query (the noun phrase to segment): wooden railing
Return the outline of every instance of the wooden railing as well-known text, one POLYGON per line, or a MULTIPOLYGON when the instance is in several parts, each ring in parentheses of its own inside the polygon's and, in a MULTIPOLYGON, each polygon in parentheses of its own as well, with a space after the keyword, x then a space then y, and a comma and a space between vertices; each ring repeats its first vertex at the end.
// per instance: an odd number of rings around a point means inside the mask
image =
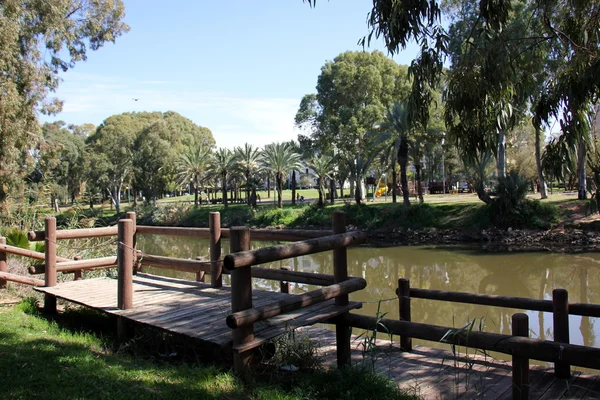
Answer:
POLYGON ((412 338, 445 343, 513 355, 513 399, 527 399, 529 395, 529 359, 555 363, 555 375, 560 378, 570 378, 570 365, 596 369, 600 369, 600 349, 592 347, 569 344, 569 314, 596 317, 600 316, 600 305, 594 304, 569 303, 567 290, 561 289, 553 289, 553 300, 536 300, 536 299, 412 288, 408 279, 400 278, 396 292, 399 300, 399 320, 384 319, 368 316, 349 314, 343 317, 344 321, 353 327, 364 329, 382 331, 382 325, 388 333, 400 336, 400 346, 407 351, 412 351, 412 338), (529 338, 529 328, 528 315, 518 312, 512 316, 512 335, 499 334, 425 324, 411 321, 411 300, 414 298, 511 308, 549 312, 553 312, 554 330, 554 341, 529 338))
MULTIPOLYGON (((222 274, 231 274, 232 310, 226 321, 233 330, 233 346, 239 350, 234 354, 236 369, 243 371, 251 362, 254 349, 260 341, 253 338, 253 324, 285 313, 306 309, 334 298, 335 310, 315 314, 324 321, 331 315, 347 314, 347 310, 358 307, 359 303, 348 304, 348 294, 364 288, 366 283, 365 279, 348 277, 346 247, 362 243, 366 240, 366 235, 360 232, 345 232, 345 213, 338 211, 333 213, 333 231, 311 231, 268 229, 250 229, 246 227, 220 228, 220 213, 212 212, 209 216, 209 228, 193 228, 136 226, 135 213, 127 213, 127 218, 119 220, 116 227, 56 230, 56 220, 52 217, 46 218, 44 231, 32 231, 27 235, 31 241, 46 241, 45 254, 1 245, 0 250, 0 278, 6 277, 16 282, 48 286, 53 286, 57 284, 56 273, 75 273, 75 279, 81 279, 81 271, 86 269, 107 268, 118 266, 117 305, 120 310, 133 307, 133 275, 140 264, 195 273, 197 281, 204 281, 205 274, 210 274, 212 288, 222 287, 222 274), (210 261, 181 259, 140 253, 136 248, 137 234, 170 235, 204 238, 209 238, 210 261), (72 260, 56 256, 56 241, 89 238, 114 236, 117 235, 117 255, 85 260, 72 260), (323 286, 323 288, 300 295, 292 295, 278 302, 252 308, 252 277, 279 281, 281 293, 289 293, 289 282, 323 286), (294 271, 287 267, 276 269, 260 267, 256 265, 326 251, 333 251, 334 275, 294 271), (29 267, 30 274, 45 274, 45 281, 13 275, 7 276, 3 269, 2 257, 9 253, 45 261, 45 263, 29 267), (250 250, 250 239, 255 240, 299 241, 294 243, 250 250), (221 238, 230 238, 230 254, 221 260, 221 238)), ((341 320, 336 323, 336 335, 338 350, 338 365, 347 365, 350 360, 350 327, 341 320)), ((46 293, 44 307, 47 312, 56 312, 56 298, 46 293)), ((120 317, 118 323, 119 337, 126 329, 126 324, 120 317)))
MULTIPOLYGON (((234 368, 239 371, 245 371, 253 361, 253 350, 260 342, 254 338, 254 323, 289 312, 302 309, 335 298, 335 306, 348 307, 348 294, 366 288, 366 282, 363 278, 348 278, 346 250, 348 246, 361 244, 366 241, 366 235, 361 232, 345 232, 345 213, 336 210, 333 214, 333 235, 294 243, 267 247, 250 251, 250 230, 246 227, 234 227, 230 229, 230 254, 223 259, 225 270, 231 271, 232 314, 227 317, 226 322, 233 330, 233 348, 240 350, 234 353, 234 368), (255 271, 262 271, 256 265, 325 251, 333 251, 334 265, 334 276, 319 274, 318 279, 329 286, 259 307, 252 307, 252 275, 256 276, 255 271)), ((336 321, 336 341, 338 366, 348 365, 350 361, 350 328, 341 318, 336 321)), ((312 275, 317 275, 284 270, 270 270, 270 277, 283 281, 301 280, 316 283, 312 275)), ((339 315, 347 315, 347 310, 339 315)))

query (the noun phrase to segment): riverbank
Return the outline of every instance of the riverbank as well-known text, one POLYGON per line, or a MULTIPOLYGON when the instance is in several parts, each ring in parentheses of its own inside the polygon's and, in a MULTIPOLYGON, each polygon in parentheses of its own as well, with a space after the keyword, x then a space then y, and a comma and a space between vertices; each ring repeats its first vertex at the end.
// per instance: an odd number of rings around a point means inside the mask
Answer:
POLYGON ((480 246, 491 251, 546 251, 567 252, 600 251, 600 218, 598 214, 588 215, 589 201, 577 201, 576 195, 560 193, 542 201, 528 201, 529 206, 524 211, 512 215, 510 220, 501 221, 507 229, 498 229, 494 209, 481 203, 472 195, 461 195, 441 197, 429 196, 424 204, 416 204, 406 207, 399 203, 376 201, 359 205, 349 202, 339 201, 321 208, 310 202, 295 205, 286 204, 280 209, 271 203, 262 203, 255 210, 244 204, 194 206, 188 202, 159 203, 157 208, 139 206, 132 208, 126 207, 121 214, 79 207, 67 209, 57 216, 58 227, 69 228, 113 225, 128 210, 137 212, 138 224, 147 225, 192 227, 207 227, 209 212, 220 211, 222 227, 245 225, 256 228, 286 229, 330 229, 331 213, 339 209, 346 213, 348 228, 368 232, 370 243, 377 246, 404 245, 424 245, 467 244, 480 246))

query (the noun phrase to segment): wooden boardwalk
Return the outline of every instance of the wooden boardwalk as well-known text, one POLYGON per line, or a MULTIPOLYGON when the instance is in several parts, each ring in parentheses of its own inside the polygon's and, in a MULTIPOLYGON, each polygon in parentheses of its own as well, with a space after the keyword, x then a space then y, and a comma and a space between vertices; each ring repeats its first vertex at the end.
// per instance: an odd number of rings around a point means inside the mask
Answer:
MULTIPOLYGON (((62 299, 170 332, 185 335, 216 346, 230 346, 232 342, 232 329, 226 325, 226 318, 231 312, 231 287, 211 288, 209 284, 146 274, 138 274, 133 277, 133 308, 125 310, 117 309, 117 280, 110 278, 99 278, 67 282, 51 287, 36 287, 37 291, 50 294, 62 299)), ((257 340, 265 340, 300 326, 310 325, 338 315, 351 309, 359 308, 361 304, 352 302, 346 307, 337 307, 331 300, 298 310, 284 314, 254 324, 254 335, 257 340)), ((252 290, 254 307, 277 302, 295 295, 259 290, 252 290)))
MULTIPOLYGON (((511 366, 509 362, 473 354, 473 349, 469 349, 469 354, 465 358, 464 347, 459 357, 453 357, 452 353, 447 350, 416 346, 411 353, 400 350, 398 342, 378 339, 374 351, 363 352, 364 337, 353 336, 352 347, 352 364, 365 363, 398 383, 400 387, 427 399, 512 399, 512 389, 511 366)), ((600 399, 600 381, 599 376, 580 372, 575 369, 570 379, 556 379, 552 367, 530 366, 530 399, 550 400, 559 399, 600 399)), ((300 328, 318 346, 325 366, 331 367, 336 365, 335 342, 335 332, 317 327, 300 328)), ((380 333, 379 337, 387 336, 380 333)))
MULTIPOLYGON (((120 311, 117 307, 117 279, 102 278, 62 283, 53 287, 37 287, 38 291, 54 295, 59 298, 167 331, 188 336, 209 344, 224 347, 231 345, 231 329, 226 325, 225 318, 231 311, 231 294, 229 286, 214 290, 208 284, 143 274, 139 274, 133 277, 133 308, 120 311)), ((414 392, 426 399, 510 399, 512 395, 510 363, 480 356, 470 355, 466 358, 455 358, 448 351, 417 346, 411 353, 401 351, 398 343, 378 339, 374 350, 363 354, 363 338, 353 336, 352 363, 367 362, 378 371, 394 380, 402 387, 414 392)), ((550 367, 532 366, 530 373, 530 399, 600 399, 600 379, 596 376, 575 370, 570 380, 555 379, 550 367)), ((327 315, 332 317, 350 308, 358 308, 361 304, 353 303, 347 308, 338 308, 330 301, 289 313, 255 324, 255 334, 257 338, 269 338, 290 329, 319 322, 327 315)), ((312 326, 299 329, 316 343, 326 366, 334 366, 336 362, 335 332, 319 327, 312 326)), ((278 301, 294 295, 257 290, 253 290, 253 305, 258 306, 278 301)))

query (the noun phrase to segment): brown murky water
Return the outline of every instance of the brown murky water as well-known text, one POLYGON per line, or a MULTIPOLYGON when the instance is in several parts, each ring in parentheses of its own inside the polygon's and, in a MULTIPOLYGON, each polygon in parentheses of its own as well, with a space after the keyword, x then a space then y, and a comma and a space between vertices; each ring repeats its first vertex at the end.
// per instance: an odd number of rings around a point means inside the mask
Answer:
MULTIPOLYGON (((379 248, 361 247, 348 250, 349 275, 366 278, 368 284, 365 290, 351 295, 351 299, 366 302, 363 308, 355 312, 375 316, 379 312, 390 318, 398 319, 398 302, 395 294, 398 278, 405 277, 410 279, 412 287, 546 299, 551 299, 553 288, 567 288, 571 302, 600 303, 600 253, 574 254, 529 253, 497 254, 484 253, 468 248, 430 247, 401 247, 379 248)), ((412 300, 412 321, 451 327, 461 327, 475 319, 477 330, 482 320, 486 331, 509 334, 511 315, 519 310, 417 299, 412 300)), ((208 256, 208 241, 190 238, 141 236, 139 240, 139 248, 146 253, 192 259, 198 256, 208 256)), ((570 316, 570 331, 571 343, 600 347, 600 326, 594 318, 570 316)), ((329 252, 273 263, 267 266, 275 268, 285 265, 292 266, 294 270, 333 274, 332 256, 329 252)), ((545 339, 552 339, 552 317, 549 313, 526 311, 530 319, 530 336, 545 339)), ((255 288, 279 290, 279 282, 255 279, 255 288)), ((194 280, 194 275, 164 270, 154 270, 153 272, 194 280)), ((292 292, 299 293, 314 290, 311 286, 292 283, 292 292)), ((255 247, 273 244, 255 242, 255 247)), ((224 241, 223 249, 226 254, 229 245, 224 241)))

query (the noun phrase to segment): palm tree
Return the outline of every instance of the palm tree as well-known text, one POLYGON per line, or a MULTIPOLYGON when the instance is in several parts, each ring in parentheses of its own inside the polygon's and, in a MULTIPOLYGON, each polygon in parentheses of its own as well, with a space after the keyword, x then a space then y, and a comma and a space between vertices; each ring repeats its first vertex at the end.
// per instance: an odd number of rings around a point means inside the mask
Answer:
POLYGON ((180 185, 187 185, 191 182, 194 188, 195 195, 194 200, 195 207, 199 205, 198 196, 198 190, 203 173, 206 172, 211 156, 211 148, 203 144, 200 144, 195 146, 190 147, 184 152, 176 163, 180 185))
MULTIPOLYGON (((407 172, 407 167, 409 155, 409 150, 408 135, 410 131, 410 126, 408 120, 408 109, 406 103, 394 102, 393 106, 387 110, 386 119, 386 125, 390 133, 390 145, 392 156, 392 166, 397 161, 400 167, 401 182, 404 205, 410 206, 410 199, 408 187, 407 172)), ((396 196, 397 178, 395 168, 393 166, 392 171, 393 188, 392 191, 392 201, 396 203, 396 196)))
POLYGON ((302 167, 300 154, 296 152, 289 142, 287 143, 275 143, 267 145, 265 147, 262 154, 261 161, 265 168, 273 173, 275 177, 278 196, 278 207, 281 208, 283 207, 282 197, 283 181, 289 171, 294 170, 301 169, 302 167))
POLYGON ((228 207, 227 194, 227 182, 228 174, 231 173, 235 166, 235 159, 233 151, 225 148, 219 148, 216 152, 213 157, 213 164, 211 168, 211 172, 220 177, 222 181, 222 199, 224 207, 228 207))
POLYGON ((319 207, 323 207, 324 203, 324 188, 326 179, 330 179, 334 171, 334 165, 333 158, 324 154, 319 156, 314 156, 308 161, 308 165, 313 171, 313 175, 315 175, 317 179, 318 183, 319 200, 318 205, 319 207))
POLYGON ((246 180, 246 189, 248 205, 256 206, 256 190, 255 186, 251 185, 251 181, 255 174, 259 171, 260 167, 259 158, 260 160, 260 151, 261 150, 245 142, 244 147, 236 147, 234 151, 235 153, 237 167, 244 176, 246 180), (252 196, 250 196, 251 186, 253 186, 252 191, 252 196))

